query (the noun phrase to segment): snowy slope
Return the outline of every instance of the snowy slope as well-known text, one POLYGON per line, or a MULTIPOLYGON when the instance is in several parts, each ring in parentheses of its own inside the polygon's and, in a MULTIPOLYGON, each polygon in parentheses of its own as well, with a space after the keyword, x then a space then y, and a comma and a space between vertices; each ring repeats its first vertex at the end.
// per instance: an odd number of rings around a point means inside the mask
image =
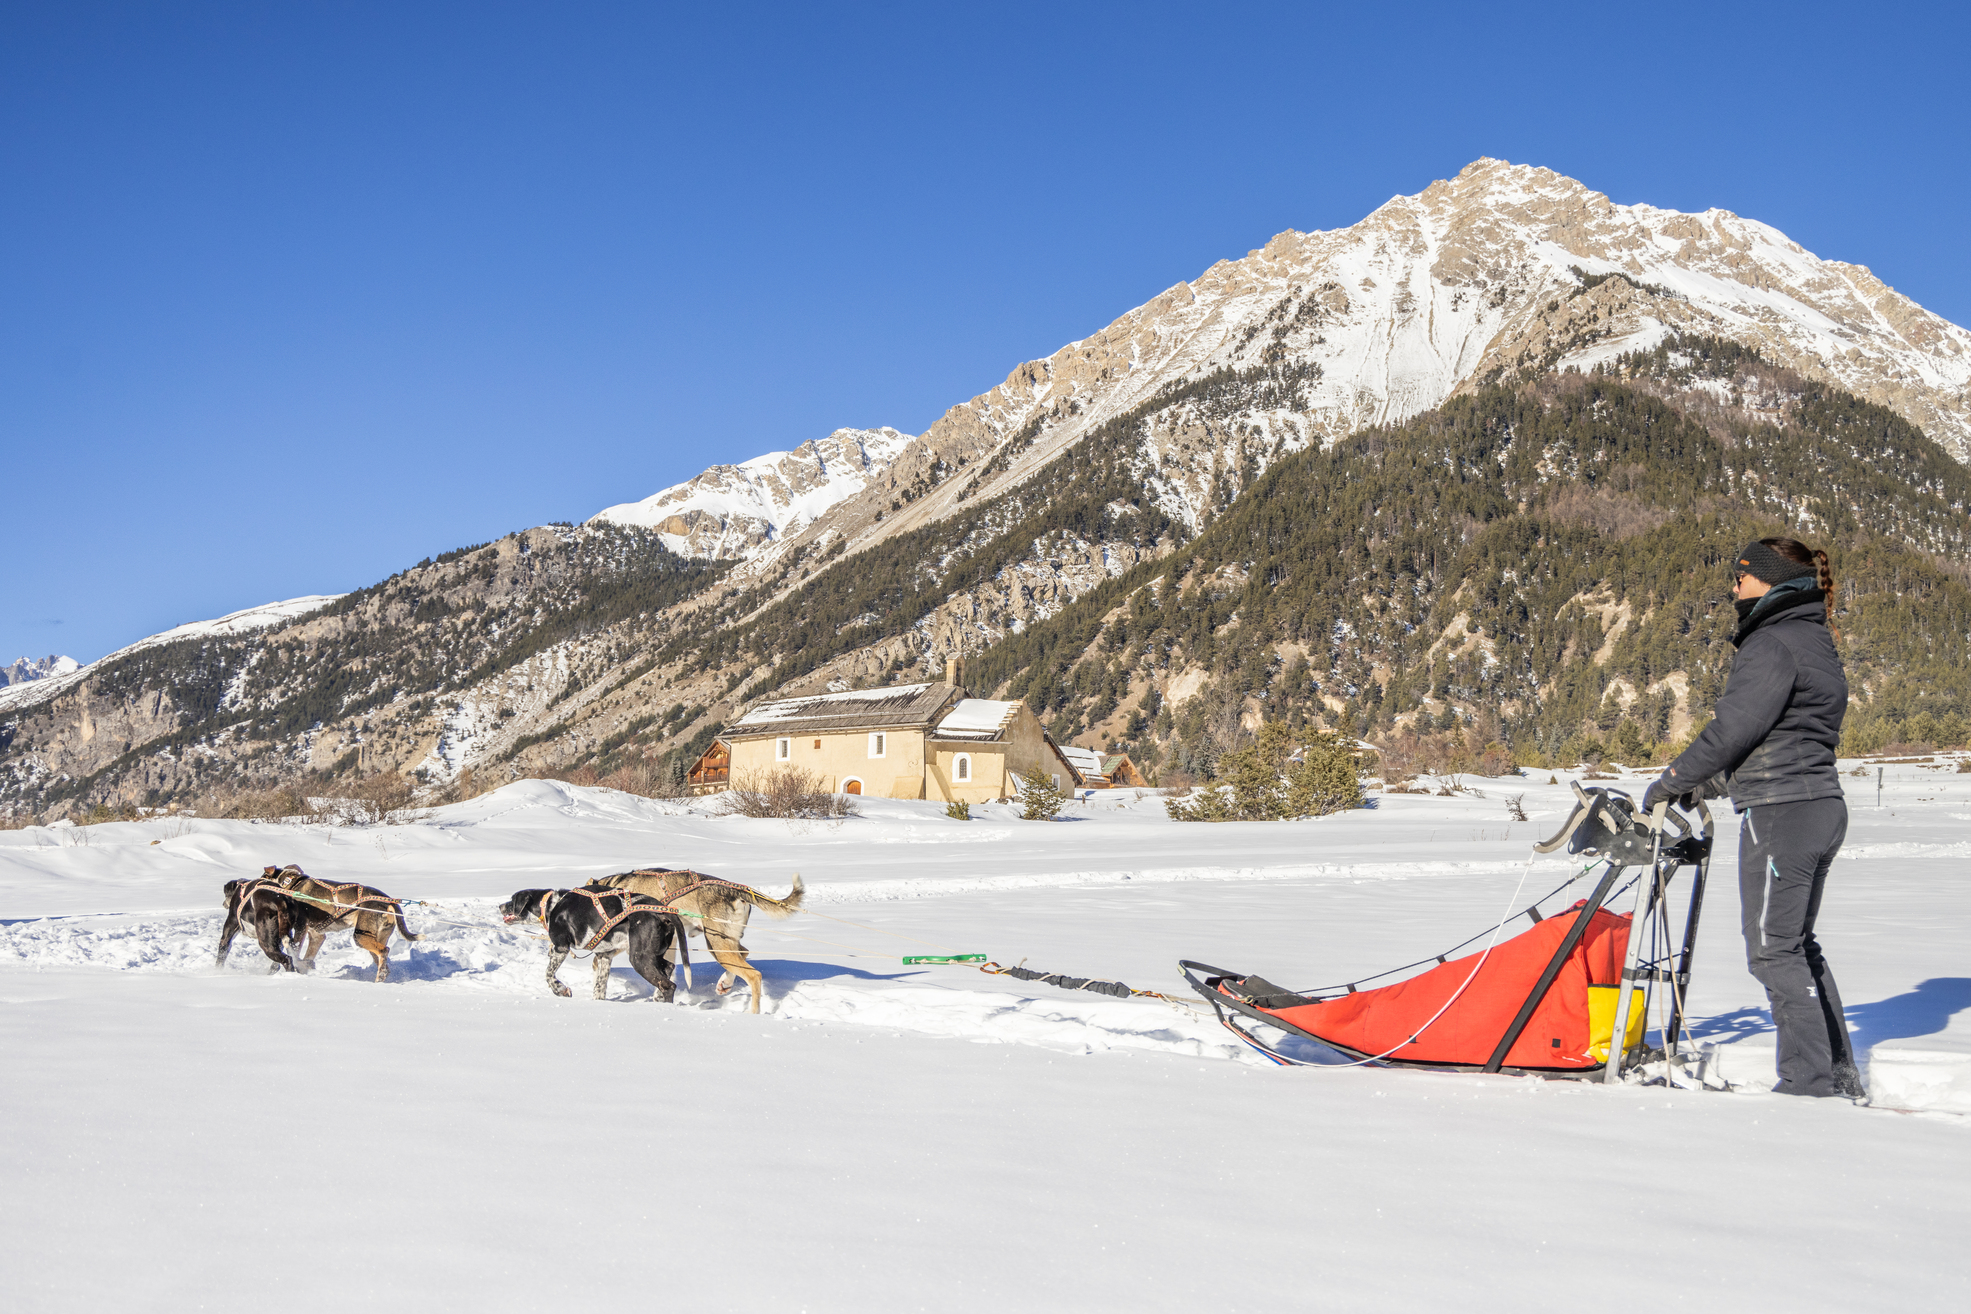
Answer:
MULTIPOLYGON (((275 1218, 291 1235, 329 1228, 399 1302, 508 1308, 568 1298, 568 1277, 543 1259, 551 1238, 574 1228, 583 1239, 582 1298, 671 1297, 715 1309, 1438 1309, 1450 1304, 1493 1311, 1578 1305, 1599 1256, 1658 1256, 1671 1308, 1951 1308, 1971 1203, 1961 1178, 1970 1118, 1785 1099, 1763 1092, 1764 997, 1741 965, 1730 834, 1723 835, 1692 991, 1697 1034, 1723 1043, 1743 1089, 1732 1094, 1374 1070, 1273 1069, 1195 1011, 1151 999, 1112 1000, 946 967, 904 967, 900 954, 976 951, 1175 992, 1179 956, 1328 982, 1413 959, 1479 927, 1568 870, 1556 860, 1526 863, 1529 840, 1552 826, 1568 788, 1531 781, 1487 782, 1491 798, 1382 797, 1376 809, 1297 823, 1180 826, 1128 790, 1070 807, 1061 824, 1021 823, 996 804, 950 821, 935 805, 866 800, 867 815, 833 824, 752 821, 548 781, 518 784, 402 828, 167 821, 0 833, 0 1105, 9 1111, 10 1152, 0 1160, 11 1304, 23 1310, 264 1304, 266 1286, 300 1310, 348 1303, 347 1284, 292 1280, 292 1253, 265 1240, 275 1218), (704 964, 681 1007, 647 1003, 647 988, 619 966, 610 1001, 587 998, 588 968, 578 961, 561 975, 577 991, 551 999, 542 981, 540 943, 491 916, 492 901, 518 887, 570 883, 633 862, 686 862, 776 892, 800 869, 810 886, 809 911, 784 922, 755 917, 747 938, 767 976, 767 1013, 718 998, 704 964), (313 977, 269 976, 251 943, 213 971, 218 883, 265 861, 433 902, 410 909, 424 938, 386 986, 365 981, 361 954, 333 941, 313 977), (305 1129, 339 1128, 374 1152, 336 1170, 305 1129), (1534 822, 1510 823, 1497 786, 1524 791, 1534 822), (1813 1201, 1811 1216, 1779 1227, 1776 1200, 1813 1201)), ((1886 808, 1854 798, 1853 824, 1823 912, 1823 942, 1839 976, 1879 1105, 1971 1111, 1971 998, 1957 964, 1971 902, 1954 875, 1971 849, 1971 776, 1891 766, 1886 808)))
POLYGON ((0 687, 0 715, 49 699, 87 678, 89 674, 103 664, 144 649, 191 638, 231 636, 279 626, 336 602, 342 595, 314 595, 260 605, 211 620, 186 623, 135 642, 86 666, 77 666, 68 658, 68 668, 29 683, 0 687))
POLYGON ((808 441, 790 452, 771 452, 736 465, 716 465, 689 481, 637 502, 608 507, 592 519, 661 530, 668 546, 682 554, 719 559, 747 557, 802 528, 883 473, 911 438, 887 427, 873 430, 840 429, 820 440, 808 441))

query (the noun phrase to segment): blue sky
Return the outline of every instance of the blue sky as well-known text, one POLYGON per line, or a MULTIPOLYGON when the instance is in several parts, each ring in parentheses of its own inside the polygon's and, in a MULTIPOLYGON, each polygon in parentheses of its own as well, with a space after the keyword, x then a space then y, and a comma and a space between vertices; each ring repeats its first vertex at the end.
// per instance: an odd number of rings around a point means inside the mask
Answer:
POLYGON ((428 3, 93 4, 0 5, 0 507, 0 660, 59 651, 87 661, 149 632, 279 598, 358 587, 445 549, 644 496, 714 463, 787 447, 845 425, 924 429, 944 410, 1172 285, 1285 229, 1336 228, 1483 155, 1554 167, 1623 202, 1727 208, 1775 225, 1818 254, 1859 262, 1937 313, 1970 324, 1967 24, 1958 7, 1769 5, 733 5, 428 3))

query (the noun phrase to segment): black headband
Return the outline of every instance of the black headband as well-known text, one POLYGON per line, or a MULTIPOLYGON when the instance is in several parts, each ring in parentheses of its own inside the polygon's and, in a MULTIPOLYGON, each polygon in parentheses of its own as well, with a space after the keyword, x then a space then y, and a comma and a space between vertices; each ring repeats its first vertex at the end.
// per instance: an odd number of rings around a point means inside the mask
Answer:
POLYGON ((1737 555, 1736 570, 1753 576, 1771 586, 1796 578, 1818 574, 1815 564, 1797 562, 1783 555, 1761 541, 1752 541, 1737 555))

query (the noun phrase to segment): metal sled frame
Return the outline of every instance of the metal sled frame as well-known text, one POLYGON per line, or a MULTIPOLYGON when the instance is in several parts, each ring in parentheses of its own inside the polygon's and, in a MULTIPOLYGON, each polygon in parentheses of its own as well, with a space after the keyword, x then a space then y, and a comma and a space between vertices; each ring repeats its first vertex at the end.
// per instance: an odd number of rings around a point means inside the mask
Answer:
MULTIPOLYGON (((1696 804, 1701 830, 1661 807, 1644 825, 1607 827, 1615 836, 1602 876, 1485 1063, 1449 1063, 1370 1055, 1308 1031, 1218 988, 1222 981, 1244 981, 1245 975, 1190 960, 1178 963, 1188 983, 1211 1005, 1220 1023, 1262 1054, 1282 1065, 1318 1066, 1280 1054, 1233 1019, 1239 1016, 1306 1038, 1357 1063, 1441 1071, 1499 1073, 1557 1079, 1619 1081, 1623 1070, 1642 1058, 1642 1048, 1614 1053, 1614 1061, 1580 1068, 1507 1067, 1503 1062, 1588 928, 1592 916, 1607 902, 1625 870, 1640 866, 1611 1042, 1625 1035, 1635 986, 1643 986, 1646 1013, 1658 985, 1672 989, 1672 1003, 1663 1032, 1663 1054, 1674 1058, 1679 1051, 1692 959, 1711 858, 1715 823, 1702 801, 1696 804), (1677 869, 1687 865, 1696 869, 1682 935, 1673 941, 1668 924, 1667 892, 1677 869), (1683 833, 1673 844, 1663 842, 1666 821, 1683 833), (1644 959, 1642 946, 1647 938, 1663 950, 1644 959), (1632 861, 1647 847, 1647 860, 1632 861)), ((1590 794, 1574 784, 1579 803, 1556 837, 1535 846, 1538 852, 1554 852, 1588 821, 1617 822, 1601 790, 1590 794)))

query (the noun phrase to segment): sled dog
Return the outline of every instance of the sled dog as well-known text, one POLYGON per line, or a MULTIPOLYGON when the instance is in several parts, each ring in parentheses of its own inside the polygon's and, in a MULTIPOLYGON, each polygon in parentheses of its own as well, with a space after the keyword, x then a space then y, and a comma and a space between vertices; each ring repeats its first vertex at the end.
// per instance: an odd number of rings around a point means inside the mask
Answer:
POLYGON ((409 930, 398 902, 374 888, 359 884, 327 882, 311 878, 295 864, 280 868, 266 867, 262 876, 290 896, 304 919, 307 943, 300 970, 309 971, 326 936, 340 929, 351 929, 356 944, 371 954, 376 966, 375 981, 389 980, 388 942, 393 928, 408 942, 422 938, 409 930))
POLYGON ((688 935, 703 934, 709 952, 724 970, 715 989, 722 995, 730 991, 735 975, 745 979, 750 989, 750 1012, 759 1013, 764 983, 741 940, 753 908, 758 906, 776 919, 800 910, 805 891, 799 873, 794 873, 791 892, 783 899, 776 899, 744 885, 717 880, 689 870, 650 867, 598 879, 592 885, 633 891, 671 903, 682 916, 688 935))
POLYGON ((281 891, 262 878, 229 880, 223 885, 222 901, 226 914, 214 966, 222 967, 226 964, 234 938, 242 928, 253 935, 265 955, 274 965, 269 971, 299 971, 296 963, 282 947, 283 940, 291 945, 299 942, 303 923, 299 908, 281 891))
POLYGON ((627 950, 632 968, 653 987, 656 1002, 671 1003, 675 990, 669 959, 677 958, 689 969, 689 949, 679 917, 658 900, 593 885, 572 890, 521 890, 499 907, 505 923, 538 919, 548 934, 550 945, 546 973, 548 986, 557 996, 568 997, 573 992, 558 979, 558 969, 572 951, 594 952, 593 998, 604 1000, 614 956, 627 950))

